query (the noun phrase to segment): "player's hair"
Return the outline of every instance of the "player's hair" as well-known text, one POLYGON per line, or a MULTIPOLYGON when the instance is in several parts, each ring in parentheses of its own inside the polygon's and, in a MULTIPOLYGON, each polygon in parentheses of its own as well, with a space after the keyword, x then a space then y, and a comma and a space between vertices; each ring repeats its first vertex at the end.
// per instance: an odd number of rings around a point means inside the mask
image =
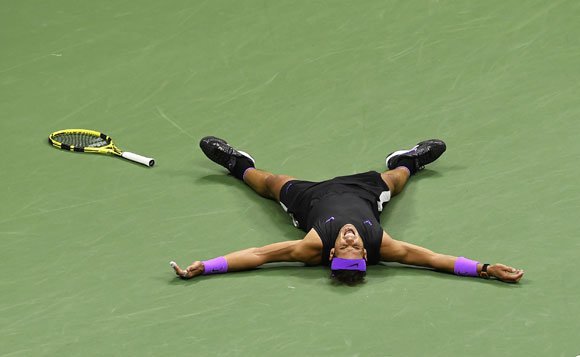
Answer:
POLYGON ((355 286, 361 284, 365 282, 366 271, 348 270, 332 270, 330 277, 335 283, 341 284, 345 284, 349 286, 355 286))

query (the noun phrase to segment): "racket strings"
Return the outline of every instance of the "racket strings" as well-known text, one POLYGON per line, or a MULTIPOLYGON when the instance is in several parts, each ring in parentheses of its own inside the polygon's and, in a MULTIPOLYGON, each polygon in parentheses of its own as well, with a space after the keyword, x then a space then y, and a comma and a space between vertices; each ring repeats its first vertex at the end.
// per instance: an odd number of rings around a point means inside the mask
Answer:
POLYGON ((84 133, 62 133, 54 136, 55 140, 63 144, 76 147, 100 147, 108 145, 107 141, 100 137, 84 133))

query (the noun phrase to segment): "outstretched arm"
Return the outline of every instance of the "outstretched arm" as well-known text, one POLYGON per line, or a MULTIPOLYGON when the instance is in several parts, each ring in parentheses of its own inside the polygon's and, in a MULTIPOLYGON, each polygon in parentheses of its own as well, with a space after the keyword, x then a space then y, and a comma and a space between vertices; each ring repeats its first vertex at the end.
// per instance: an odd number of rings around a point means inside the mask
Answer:
MULTIPOLYGON (((308 264, 318 264, 320 259, 322 244, 315 231, 311 230, 302 240, 295 240, 276 243, 257 248, 250 248, 230 253, 223 257, 227 265, 227 271, 240 271, 253 269, 266 263, 275 262, 302 262, 308 264)), ((185 279, 189 279, 202 274, 205 272, 204 262, 200 261, 196 261, 185 269, 181 269, 175 262, 170 263, 178 276, 185 279)))
MULTIPOLYGON (((436 253, 428 249, 415 245, 393 239, 384 231, 381 246, 381 256, 382 260, 430 268, 437 270, 451 273, 455 273, 455 267, 458 257, 436 253)), ((494 277, 505 282, 516 283, 521 279, 524 274, 524 270, 519 270, 512 267, 501 264, 492 264, 487 267, 487 273, 490 277, 494 277)), ((481 277, 485 277, 485 272, 482 273, 483 264, 479 263, 476 268, 477 274, 481 277)))

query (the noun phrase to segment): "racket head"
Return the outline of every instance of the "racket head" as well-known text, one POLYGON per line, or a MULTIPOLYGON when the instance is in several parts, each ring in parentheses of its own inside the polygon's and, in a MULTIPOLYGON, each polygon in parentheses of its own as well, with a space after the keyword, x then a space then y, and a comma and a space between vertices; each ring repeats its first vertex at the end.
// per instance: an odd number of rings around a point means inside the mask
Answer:
POLYGON ((107 135, 97 131, 85 129, 67 129, 54 132, 50 134, 48 139, 49 143, 55 147, 63 150, 79 152, 110 153, 120 154, 114 145, 111 138, 107 135))

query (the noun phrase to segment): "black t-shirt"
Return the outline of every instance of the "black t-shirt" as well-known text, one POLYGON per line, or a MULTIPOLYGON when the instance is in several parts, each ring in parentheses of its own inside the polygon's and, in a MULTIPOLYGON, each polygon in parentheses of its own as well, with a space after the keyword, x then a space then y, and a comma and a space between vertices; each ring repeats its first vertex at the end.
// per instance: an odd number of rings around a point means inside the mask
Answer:
POLYGON ((377 204, 367 200, 354 193, 330 193, 317 199, 312 205, 307 221, 307 231, 313 227, 322 240, 323 246, 322 259, 321 263, 325 265, 329 265, 329 259, 330 251, 334 246, 339 230, 346 224, 351 224, 355 226, 359 233, 364 243, 364 247, 367 251, 367 259, 369 264, 377 264, 380 260, 380 248, 382 240, 383 231, 374 211, 372 206, 377 204))

